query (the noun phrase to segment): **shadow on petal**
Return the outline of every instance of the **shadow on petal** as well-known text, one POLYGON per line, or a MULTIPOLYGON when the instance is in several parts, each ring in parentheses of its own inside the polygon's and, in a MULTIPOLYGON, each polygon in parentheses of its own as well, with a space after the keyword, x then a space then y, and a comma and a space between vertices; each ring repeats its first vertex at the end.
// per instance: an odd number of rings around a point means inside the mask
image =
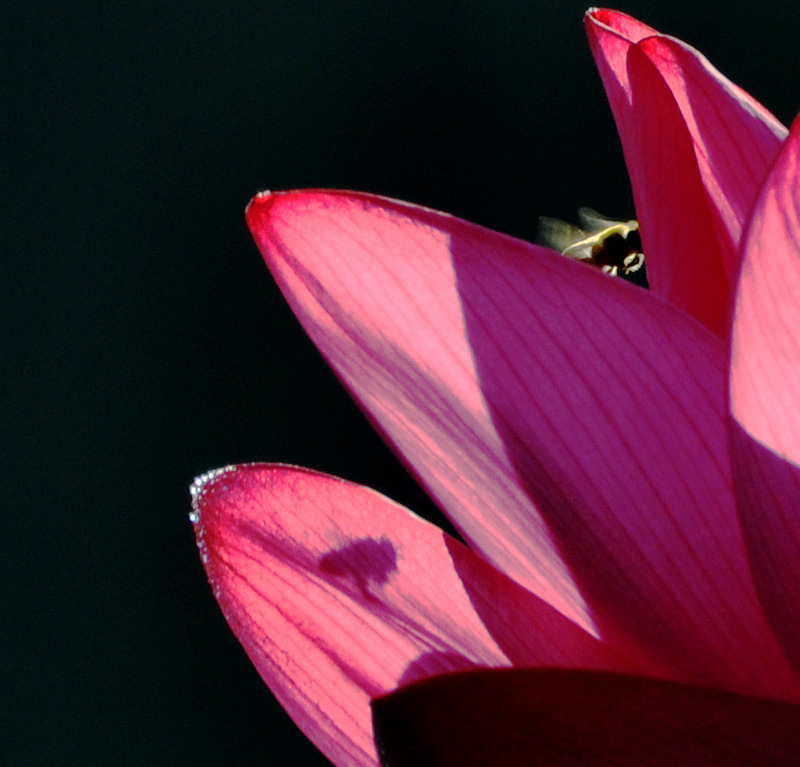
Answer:
MULTIPOLYGON (((643 291, 578 264, 539 258, 516 247, 498 248, 487 259, 477 232, 463 238, 452 232, 449 245, 466 331, 480 390, 517 480, 548 526, 550 551, 532 565, 545 571, 557 551, 586 600, 601 638, 624 653, 644 652, 682 681, 783 698, 796 690, 755 595, 732 490, 726 432, 724 359, 720 342, 689 317, 643 291)), ((518 507, 498 510, 489 528, 468 530, 468 538, 498 566, 517 579, 517 562, 498 558, 493 539, 522 540, 529 534, 529 517, 518 507)))
POLYGON ((730 430, 735 483, 739 501, 739 509, 757 592, 762 605, 783 648, 798 674, 800 674, 800 594, 797 587, 800 582, 800 515, 800 467, 776 454, 749 435, 732 416, 730 430))
POLYGON ((377 539, 367 538, 353 542, 322 556, 319 560, 319 569, 324 575, 335 576, 349 581, 359 589, 365 596, 369 596, 371 585, 382 586, 387 583, 392 573, 397 570, 397 553, 391 542, 386 538, 377 539))

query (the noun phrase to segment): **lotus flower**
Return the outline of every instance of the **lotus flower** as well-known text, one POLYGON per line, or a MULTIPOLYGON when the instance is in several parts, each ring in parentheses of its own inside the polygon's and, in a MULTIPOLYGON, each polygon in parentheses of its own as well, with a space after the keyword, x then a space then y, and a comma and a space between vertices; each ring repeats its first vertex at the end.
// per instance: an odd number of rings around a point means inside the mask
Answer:
POLYGON ((229 623, 267 684, 308 737, 337 765, 514 764, 715 765, 800 764, 800 123, 790 132, 691 47, 614 11, 591 9, 585 23, 623 144, 649 271, 649 292, 542 248, 415 205, 340 190, 259 194, 248 207, 247 222, 273 275, 311 338, 376 427, 457 527, 466 545, 369 488, 297 467, 261 464, 224 468, 196 481, 192 517, 210 582, 229 623))

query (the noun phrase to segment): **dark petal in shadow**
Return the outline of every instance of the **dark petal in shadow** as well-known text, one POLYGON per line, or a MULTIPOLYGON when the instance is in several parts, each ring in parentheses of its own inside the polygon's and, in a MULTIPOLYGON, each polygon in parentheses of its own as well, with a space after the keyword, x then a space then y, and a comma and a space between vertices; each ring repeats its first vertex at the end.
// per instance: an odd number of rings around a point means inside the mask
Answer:
POLYGON ((739 500, 739 512, 758 597, 777 637, 795 670, 800 674, 800 601, 797 595, 800 578, 800 514, 800 468, 767 448, 748 434, 735 419, 731 418, 729 429, 734 482, 739 500))
POLYGON ((673 767, 677 765, 696 767, 793 767, 800 763, 800 707, 782 702, 630 676, 592 672, 524 669, 495 669, 438 676, 403 688, 373 702, 373 721, 384 767, 484 767, 488 765, 575 767, 673 767))

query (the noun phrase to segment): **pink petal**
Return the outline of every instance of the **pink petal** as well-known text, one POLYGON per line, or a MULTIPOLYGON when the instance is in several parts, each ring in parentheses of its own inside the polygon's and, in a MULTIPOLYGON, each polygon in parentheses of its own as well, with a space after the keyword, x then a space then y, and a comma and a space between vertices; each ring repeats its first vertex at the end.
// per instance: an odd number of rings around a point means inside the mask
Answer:
POLYGON ((719 335, 727 333, 730 301, 738 269, 738 244, 758 188, 785 137, 787 131, 766 109, 717 71, 699 52, 682 42, 660 34, 625 15, 613 11, 595 10, 586 15, 589 38, 620 132, 642 232, 651 289, 685 309, 719 335))
POLYGON ((412 685, 374 703, 376 729, 386 764, 395 767, 477 767, 492 765, 551 767, 599 765, 630 767, 794 767, 800 759, 800 706, 775 701, 621 675, 570 671, 502 669, 445 675, 412 685))
POLYGON ((798 695, 798 685, 776 645, 754 596, 736 513, 727 458, 723 344, 688 317, 644 291, 553 253, 428 210, 367 195, 342 192, 297 192, 257 197, 248 210, 248 223, 279 285, 314 341, 362 406, 475 548, 528 589, 617 647, 637 646, 684 678, 776 695, 798 695))
POLYGON ((762 190, 744 245, 744 257, 737 298, 733 331, 730 388, 733 419, 732 450, 740 507, 759 595, 781 641, 798 669, 800 664, 800 466, 800 262, 800 122, 795 122, 788 140, 762 190))
POLYGON ((309 738, 337 765, 376 765, 369 699, 433 674, 478 666, 539 665, 609 669, 638 668, 604 648, 598 641, 436 528, 374 491, 307 470, 275 465, 248 465, 221 470, 198 480, 193 489, 195 531, 208 576, 228 622, 267 684, 309 738))

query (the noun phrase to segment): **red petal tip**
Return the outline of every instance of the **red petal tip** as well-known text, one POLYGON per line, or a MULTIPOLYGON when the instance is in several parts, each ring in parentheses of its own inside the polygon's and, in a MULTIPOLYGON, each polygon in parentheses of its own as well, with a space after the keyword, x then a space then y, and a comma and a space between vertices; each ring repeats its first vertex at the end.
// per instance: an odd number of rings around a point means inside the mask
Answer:
POLYGON ((250 201, 246 207, 245 211, 245 215, 248 225, 252 227, 254 219, 258 216, 260 217, 265 215, 275 200, 279 193, 273 192, 266 190, 256 194, 250 201))

